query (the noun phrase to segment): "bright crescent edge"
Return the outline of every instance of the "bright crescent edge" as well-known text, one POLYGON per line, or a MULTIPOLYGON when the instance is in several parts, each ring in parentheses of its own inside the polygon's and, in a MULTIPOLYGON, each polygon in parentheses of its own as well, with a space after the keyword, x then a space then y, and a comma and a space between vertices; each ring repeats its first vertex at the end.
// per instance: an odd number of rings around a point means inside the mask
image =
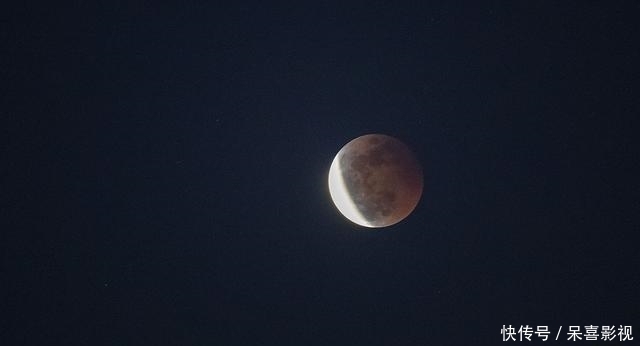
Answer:
POLYGON ((349 194, 345 185, 342 174, 342 170, 340 166, 339 159, 341 153, 339 152, 334 158, 329 171, 328 180, 329 190, 333 201, 338 210, 349 220, 359 225, 372 228, 375 227, 364 218, 357 208, 349 194))

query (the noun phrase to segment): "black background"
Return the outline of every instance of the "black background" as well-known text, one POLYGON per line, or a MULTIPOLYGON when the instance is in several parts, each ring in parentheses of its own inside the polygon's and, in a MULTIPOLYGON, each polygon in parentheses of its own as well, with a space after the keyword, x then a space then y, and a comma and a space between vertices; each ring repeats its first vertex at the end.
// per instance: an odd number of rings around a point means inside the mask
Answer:
POLYGON ((2 96, 1 249, 2 260, 0 342, 11 345, 484 345, 502 342, 501 325, 548 325, 553 333, 570 325, 638 325, 640 198, 638 132, 640 128, 640 6, 636 1, 490 2, 348 2, 140 4, 138 3, 15 5, 2 11, 1 92, 2 96), (425 170, 425 192, 412 216, 389 229, 369 230, 353 225, 336 212, 325 181, 333 155, 348 141, 365 133, 386 133, 411 145, 425 170))

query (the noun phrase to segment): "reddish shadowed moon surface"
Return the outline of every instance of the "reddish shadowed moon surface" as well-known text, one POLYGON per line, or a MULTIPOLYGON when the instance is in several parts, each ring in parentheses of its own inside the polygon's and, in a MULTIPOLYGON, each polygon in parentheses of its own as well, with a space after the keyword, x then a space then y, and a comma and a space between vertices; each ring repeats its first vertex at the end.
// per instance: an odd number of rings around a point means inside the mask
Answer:
POLYGON ((419 163, 409 148, 399 140, 389 136, 380 134, 368 134, 357 138, 349 142, 337 153, 330 167, 328 180, 331 197, 338 210, 349 220, 359 225, 372 228, 386 227, 398 223, 409 215, 416 207, 422 194, 423 186, 422 170, 419 163))

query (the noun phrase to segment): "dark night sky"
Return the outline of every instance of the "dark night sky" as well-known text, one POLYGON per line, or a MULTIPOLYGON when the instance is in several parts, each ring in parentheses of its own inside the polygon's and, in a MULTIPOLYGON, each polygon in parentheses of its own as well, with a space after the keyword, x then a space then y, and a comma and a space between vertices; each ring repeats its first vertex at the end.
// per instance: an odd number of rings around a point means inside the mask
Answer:
POLYGON ((634 1, 491 2, 345 2, 339 3, 302 2, 284 5, 203 3, 171 6, 128 2, 63 6, 16 5, 0 13, 1 171, 0 211, 1 297, 0 343, 14 345, 485 345, 501 343, 501 325, 548 325, 553 331, 573 325, 633 325, 636 338, 640 338, 640 287, 638 242, 640 227, 640 5, 634 1), (350 223, 333 207, 325 180, 333 156, 347 141, 371 131, 396 136, 412 147, 425 170, 425 193, 414 214, 386 230, 366 230, 350 223))

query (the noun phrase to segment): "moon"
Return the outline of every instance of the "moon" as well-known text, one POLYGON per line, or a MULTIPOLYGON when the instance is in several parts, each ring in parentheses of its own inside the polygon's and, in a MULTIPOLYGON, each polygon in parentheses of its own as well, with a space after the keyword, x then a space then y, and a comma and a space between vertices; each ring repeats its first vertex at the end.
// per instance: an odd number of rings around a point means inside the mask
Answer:
POLYGON ((396 224, 410 215, 417 205, 421 197, 423 188, 423 175, 421 166, 409 147, 396 138, 381 134, 367 134, 354 139, 346 144, 336 155, 331 164, 328 177, 329 190, 333 201, 340 213, 352 222, 361 226, 372 228, 386 227, 396 224))

